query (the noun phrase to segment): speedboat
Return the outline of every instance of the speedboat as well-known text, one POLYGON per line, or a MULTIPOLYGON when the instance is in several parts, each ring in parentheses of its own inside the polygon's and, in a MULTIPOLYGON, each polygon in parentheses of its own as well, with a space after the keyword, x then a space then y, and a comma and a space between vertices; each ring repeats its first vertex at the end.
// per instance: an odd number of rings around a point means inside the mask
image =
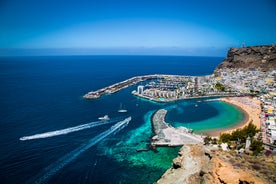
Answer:
POLYGON ((108 115, 106 115, 102 117, 97 118, 100 120, 109 120, 110 119, 108 115))

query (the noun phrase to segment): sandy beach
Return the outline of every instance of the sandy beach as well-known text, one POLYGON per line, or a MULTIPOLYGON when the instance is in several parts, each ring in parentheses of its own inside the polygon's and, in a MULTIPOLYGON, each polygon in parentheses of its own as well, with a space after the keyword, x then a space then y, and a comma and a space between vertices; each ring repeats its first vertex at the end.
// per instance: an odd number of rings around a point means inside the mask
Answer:
POLYGON ((260 118, 259 116, 261 112, 260 101, 257 99, 252 98, 248 97, 228 97, 226 98, 221 98, 220 100, 224 102, 229 103, 236 106, 241 109, 245 113, 246 117, 244 121, 233 127, 232 127, 225 129, 221 129, 213 131, 209 131, 208 134, 211 136, 216 137, 220 135, 222 133, 229 133, 234 130, 238 128, 242 128, 247 125, 252 121, 252 122, 259 130, 260 126, 260 118))

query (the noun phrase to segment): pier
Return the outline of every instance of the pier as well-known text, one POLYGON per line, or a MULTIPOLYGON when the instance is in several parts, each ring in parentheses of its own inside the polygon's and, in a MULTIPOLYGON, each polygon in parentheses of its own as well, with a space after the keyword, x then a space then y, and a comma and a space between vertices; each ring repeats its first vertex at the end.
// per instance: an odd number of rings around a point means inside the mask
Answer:
POLYGON ((119 82, 114 84, 100 89, 95 91, 92 91, 84 95, 83 98, 90 99, 95 99, 99 98, 103 95, 106 94, 110 94, 115 93, 125 88, 129 87, 138 83, 141 82, 149 80, 159 79, 164 77, 168 75, 163 75, 153 74, 155 75, 151 75, 139 76, 133 77, 124 81, 119 82))
POLYGON ((164 119, 167 112, 165 109, 161 109, 159 110, 153 115, 152 120, 152 126, 154 134, 156 135, 162 130, 170 127, 165 121, 164 119))
POLYGON ((152 120, 152 126, 154 135, 152 138, 152 143, 151 141, 152 146, 181 146, 185 144, 199 144, 203 143, 203 140, 201 136, 191 133, 193 132, 189 129, 184 127, 175 128, 169 125, 169 124, 165 122, 165 116, 167 112, 168 111, 164 109, 160 109, 153 115, 152 120))

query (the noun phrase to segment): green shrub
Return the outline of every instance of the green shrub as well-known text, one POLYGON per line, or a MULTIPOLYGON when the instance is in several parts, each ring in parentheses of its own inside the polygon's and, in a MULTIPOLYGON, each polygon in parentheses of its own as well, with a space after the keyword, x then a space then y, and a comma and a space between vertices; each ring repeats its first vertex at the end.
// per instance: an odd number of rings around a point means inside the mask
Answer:
POLYGON ((209 136, 205 136, 207 137, 204 137, 204 144, 206 145, 210 144, 210 143, 212 140, 213 139, 209 136))
POLYGON ((250 146, 252 151, 253 151, 254 156, 255 155, 258 155, 263 149, 263 143, 262 142, 257 140, 253 140, 250 146))
POLYGON ((228 143, 231 141, 234 141, 241 140, 241 143, 245 143, 247 137, 251 137, 255 136, 255 134, 259 131, 256 127, 251 121, 248 125, 241 129, 238 129, 234 131, 230 134, 231 133, 224 133, 220 135, 220 137, 219 142, 228 143))

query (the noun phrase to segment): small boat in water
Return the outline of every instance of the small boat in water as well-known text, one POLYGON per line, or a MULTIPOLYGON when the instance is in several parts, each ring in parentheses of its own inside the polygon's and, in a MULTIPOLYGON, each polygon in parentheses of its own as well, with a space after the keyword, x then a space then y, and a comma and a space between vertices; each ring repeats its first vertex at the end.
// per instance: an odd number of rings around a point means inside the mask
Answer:
POLYGON ((110 119, 108 115, 106 115, 102 117, 97 118, 100 120, 109 120, 110 119))
POLYGON ((119 108, 118 112, 123 113, 127 112, 127 110, 122 108, 122 104, 120 104, 120 108, 119 108))
POLYGON ((121 110, 117 110, 119 111, 117 112, 124 113, 128 111, 124 109, 120 109, 121 110))

